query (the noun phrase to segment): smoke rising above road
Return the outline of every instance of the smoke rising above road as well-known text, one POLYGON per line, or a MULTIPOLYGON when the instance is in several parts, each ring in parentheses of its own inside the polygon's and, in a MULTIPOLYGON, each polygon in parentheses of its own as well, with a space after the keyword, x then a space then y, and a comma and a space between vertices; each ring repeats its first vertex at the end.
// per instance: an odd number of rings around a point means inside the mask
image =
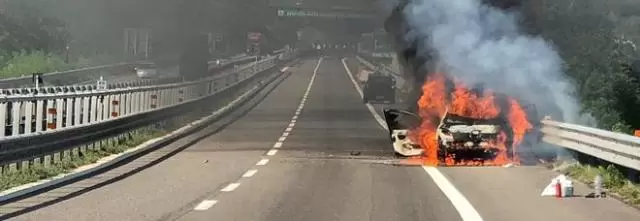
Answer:
POLYGON ((573 95, 574 88, 568 79, 564 77, 561 58, 552 46, 542 38, 527 35, 519 30, 516 14, 483 4, 480 0, 410 0, 402 12, 409 27, 403 41, 418 46, 417 53, 422 56, 429 54, 437 59, 439 69, 462 80, 470 86, 480 86, 515 97, 527 103, 535 105, 540 114, 548 114, 558 108, 562 112, 555 115, 567 122, 577 122, 579 114, 579 105, 573 95))

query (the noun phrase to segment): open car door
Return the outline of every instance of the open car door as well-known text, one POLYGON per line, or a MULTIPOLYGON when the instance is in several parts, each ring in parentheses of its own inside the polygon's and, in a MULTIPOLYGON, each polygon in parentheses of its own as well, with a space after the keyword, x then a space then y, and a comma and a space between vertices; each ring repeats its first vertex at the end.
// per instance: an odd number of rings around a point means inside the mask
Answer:
POLYGON ((408 135, 409 131, 419 126, 421 121, 419 115, 407 111, 395 109, 384 109, 383 111, 392 145, 396 155, 408 157, 411 156, 418 156, 423 154, 423 149, 415 142, 410 139, 408 135))

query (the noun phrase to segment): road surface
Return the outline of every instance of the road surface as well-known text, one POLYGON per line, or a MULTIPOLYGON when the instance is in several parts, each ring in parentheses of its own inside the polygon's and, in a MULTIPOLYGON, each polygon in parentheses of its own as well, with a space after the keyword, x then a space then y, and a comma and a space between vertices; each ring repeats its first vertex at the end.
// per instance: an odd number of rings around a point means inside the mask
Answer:
MULTIPOLYGON (((151 163, 143 157, 122 167, 79 183, 43 194, 29 203, 11 205, 26 212, 8 220, 181 220, 188 221, 209 220, 238 221, 257 220, 273 221, 288 220, 321 221, 328 220, 403 220, 453 221, 458 220, 524 221, 547 220, 579 221, 590 220, 640 220, 640 212, 613 199, 592 200, 583 198, 558 199, 538 196, 542 189, 556 174, 541 167, 489 168, 430 168, 388 165, 383 163, 392 155, 386 133, 361 100, 340 59, 326 58, 321 60, 311 59, 296 67, 291 67, 292 74, 247 113, 221 130, 190 146, 167 159, 131 175, 49 205, 33 206, 33 201, 58 197, 96 184, 91 181, 102 182, 104 177, 116 176, 129 168, 151 163)), ((174 144, 150 153, 149 157, 166 154, 188 141, 179 141, 174 144)), ((585 186, 576 185, 576 194, 584 194, 589 191, 585 186)), ((214 132, 213 126, 199 133, 214 132)))

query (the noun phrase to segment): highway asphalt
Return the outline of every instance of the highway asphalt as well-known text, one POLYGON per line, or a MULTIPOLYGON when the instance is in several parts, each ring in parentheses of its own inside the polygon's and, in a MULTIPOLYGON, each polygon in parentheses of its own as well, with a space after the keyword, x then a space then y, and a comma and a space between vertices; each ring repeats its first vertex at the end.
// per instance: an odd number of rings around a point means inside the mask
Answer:
MULTIPOLYGON (((541 191, 556 174, 541 167, 489 168, 425 168, 417 166, 401 166, 385 164, 393 155, 386 133, 362 101, 339 58, 331 57, 320 60, 310 59, 288 69, 292 74, 246 114, 214 134, 192 145, 169 158, 139 172, 50 205, 40 206, 34 210, 8 220, 183 220, 187 221, 210 220, 237 221, 260 220, 278 221, 283 220, 317 221, 324 220, 418 220, 441 221, 470 220, 524 221, 545 220, 579 221, 588 220, 640 220, 640 212, 613 199, 586 199, 581 197, 561 199, 539 196, 541 191)), ((68 191, 75 191, 104 181, 104 176, 117 176, 129 167, 150 164, 148 157, 165 154, 188 142, 186 138, 126 165, 84 181, 42 194, 40 198, 55 197, 68 191)), ((576 184, 577 194, 586 194, 589 190, 586 186, 576 184)), ((213 126, 198 133, 214 132, 213 126)), ((36 198, 23 200, 24 206, 36 198)))

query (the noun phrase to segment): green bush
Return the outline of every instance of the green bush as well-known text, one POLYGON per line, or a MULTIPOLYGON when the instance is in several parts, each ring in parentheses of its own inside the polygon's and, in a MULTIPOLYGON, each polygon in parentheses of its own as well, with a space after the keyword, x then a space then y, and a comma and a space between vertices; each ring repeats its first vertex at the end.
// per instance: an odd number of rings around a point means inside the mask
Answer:
POLYGON ((67 70, 73 66, 64 63, 66 62, 59 56, 51 54, 46 54, 41 51, 29 53, 23 50, 22 52, 9 55, 2 56, 0 68, 0 77, 4 78, 11 77, 15 77, 25 75, 29 75, 32 73, 45 73, 49 72, 67 70))
POLYGON ((604 182, 604 187, 608 189, 612 193, 619 195, 625 202, 635 206, 640 206, 640 185, 631 182, 613 165, 593 167, 593 166, 578 164, 574 164, 560 171, 577 180, 587 184, 592 184, 595 178, 599 173, 602 177, 604 182))

